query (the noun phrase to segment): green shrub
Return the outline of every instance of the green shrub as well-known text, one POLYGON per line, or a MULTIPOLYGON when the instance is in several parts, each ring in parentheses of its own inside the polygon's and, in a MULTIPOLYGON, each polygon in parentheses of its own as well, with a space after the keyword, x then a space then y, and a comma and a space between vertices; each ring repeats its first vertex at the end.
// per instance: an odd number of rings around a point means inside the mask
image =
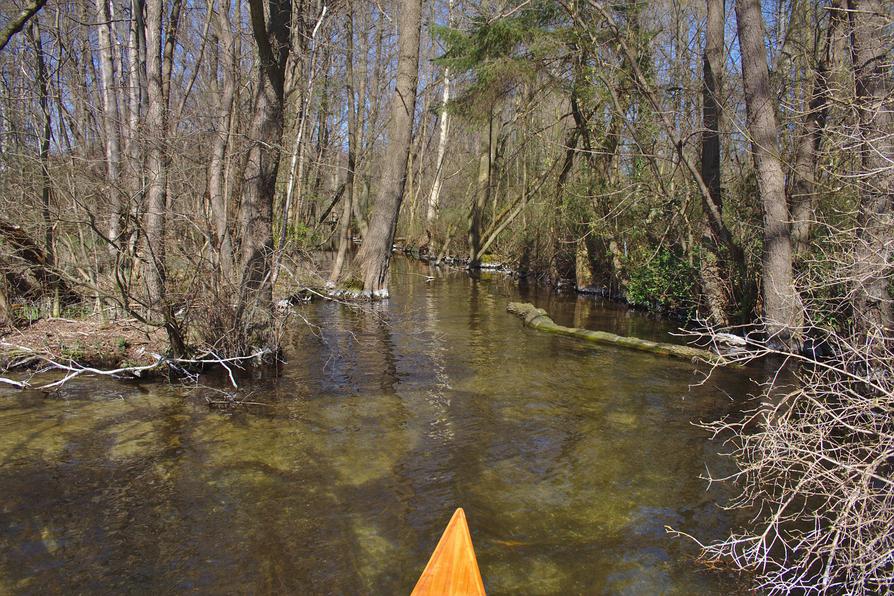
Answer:
POLYGON ((695 272, 688 262, 667 249, 662 249, 656 253, 644 254, 644 249, 632 253, 626 260, 625 269, 630 273, 625 297, 630 304, 658 312, 669 312, 682 316, 690 316, 694 311, 693 298, 696 294, 695 281, 696 277, 695 272))

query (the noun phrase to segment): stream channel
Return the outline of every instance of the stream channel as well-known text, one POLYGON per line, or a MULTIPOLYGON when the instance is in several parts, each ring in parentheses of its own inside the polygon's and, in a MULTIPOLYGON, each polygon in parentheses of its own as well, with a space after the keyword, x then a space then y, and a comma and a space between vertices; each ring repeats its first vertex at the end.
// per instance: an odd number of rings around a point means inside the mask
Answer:
POLYGON ((720 507, 732 490, 699 478, 730 471, 720 445, 694 424, 740 410, 760 371, 720 368, 701 384, 706 368, 681 361, 539 333, 505 311, 508 301, 529 301, 545 308, 558 323, 671 342, 674 325, 591 297, 565 296, 518 284, 504 275, 441 271, 401 258, 394 260, 390 301, 359 309, 320 300, 300 307, 292 318, 280 377, 242 375, 240 397, 259 404, 231 410, 210 409, 205 401, 228 389, 224 375, 203 379, 204 387, 80 377, 52 394, 0 388, 0 593, 24 593, 409 594, 455 507, 465 508, 488 594, 710 594, 743 591, 743 578, 703 568, 692 541, 666 534, 667 525, 707 541, 723 538, 739 521, 720 507))

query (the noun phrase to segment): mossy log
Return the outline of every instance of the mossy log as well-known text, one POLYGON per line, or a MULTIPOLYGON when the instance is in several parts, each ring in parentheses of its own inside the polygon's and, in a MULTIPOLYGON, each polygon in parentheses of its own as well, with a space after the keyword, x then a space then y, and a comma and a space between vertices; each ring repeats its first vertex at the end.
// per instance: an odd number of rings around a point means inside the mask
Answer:
POLYGON ((567 327, 556 324, 544 309, 536 307, 532 304, 511 302, 507 307, 507 311, 523 318, 525 325, 540 331, 576 338, 587 341, 643 351, 655 354, 674 357, 691 361, 698 359, 709 362, 720 362, 724 359, 719 355, 709 351, 689 346, 656 342, 632 337, 621 336, 606 332, 567 327))

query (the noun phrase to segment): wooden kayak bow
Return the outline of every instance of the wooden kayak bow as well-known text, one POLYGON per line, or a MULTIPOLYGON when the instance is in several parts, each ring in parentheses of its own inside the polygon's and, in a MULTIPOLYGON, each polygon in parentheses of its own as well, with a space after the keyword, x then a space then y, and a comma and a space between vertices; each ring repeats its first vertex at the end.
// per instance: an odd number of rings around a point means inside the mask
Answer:
POLYGON ((486 596, 465 515, 462 508, 458 508, 453 515, 410 596, 486 596))

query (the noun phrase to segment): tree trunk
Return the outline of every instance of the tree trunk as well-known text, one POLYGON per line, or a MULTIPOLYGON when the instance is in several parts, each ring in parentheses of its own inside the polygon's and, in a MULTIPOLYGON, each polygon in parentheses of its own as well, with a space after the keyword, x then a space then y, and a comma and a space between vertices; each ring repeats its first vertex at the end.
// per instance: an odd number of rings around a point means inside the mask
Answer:
POLYGON ((224 278, 231 281, 234 271, 234 259, 232 241, 229 229, 228 206, 228 198, 225 193, 226 171, 226 152, 230 137, 238 71, 235 38, 231 30, 230 9, 228 0, 224 0, 217 12, 217 35, 223 48, 224 58, 222 71, 223 79, 218 95, 216 126, 216 133, 212 142, 208 186, 215 236, 215 250, 221 273, 224 278))
POLYGON ((148 97, 148 108, 145 123, 148 144, 147 157, 147 204, 144 219, 144 229, 148 266, 145 271, 150 311, 154 317, 164 317, 165 283, 165 233, 167 170, 164 152, 166 109, 163 90, 161 49, 164 5, 159 1, 147 2, 146 22, 148 97))
MULTIPOLYGON (((446 149, 449 126, 449 116, 447 109, 450 98, 450 68, 445 66, 441 103, 441 111, 439 115, 439 138, 435 168, 434 179, 428 201, 426 217, 426 229, 430 232, 439 208, 443 165, 446 149)), ((448 12, 447 19, 449 27, 451 21, 453 5, 453 0, 448 0, 448 12)))
POLYGON ((488 114, 488 128, 486 141, 482 141, 482 146, 479 153, 477 186, 475 194, 472 200, 469 218, 469 268, 478 268, 482 256, 481 237, 483 225, 484 211, 491 197, 492 189, 492 175, 494 167, 494 158, 496 129, 494 121, 494 111, 492 106, 488 114))
POLYGON ((277 347, 273 331, 273 287, 271 281, 273 250, 272 222, 274 193, 280 154, 278 147, 281 140, 283 128, 284 74, 289 48, 289 35, 291 7, 289 0, 269 0, 270 16, 266 23, 263 0, 250 0, 250 12, 254 39, 258 47, 259 58, 253 116, 247 135, 248 154, 244 172, 241 206, 241 220, 242 274, 238 314, 248 348, 277 347))
POLYGON ((890 11, 880 0, 848 0, 852 60, 855 74, 861 163, 860 190, 861 197, 859 230, 855 252, 855 267, 852 290, 854 314, 857 330, 873 348, 881 351, 886 343, 894 343, 894 309, 889 291, 892 277, 892 259, 894 255, 894 212, 894 112, 894 83, 891 71, 891 47, 884 33, 890 26, 890 11))
POLYGON ((801 129, 797 142, 794 167, 791 176, 791 184, 789 194, 789 203, 791 207, 793 249, 796 256, 806 253, 815 207, 815 172, 818 153, 822 139, 829 108, 829 78, 832 56, 832 48, 835 31, 841 18, 840 13, 843 6, 843 0, 832 0, 829 11, 829 18, 822 56, 817 64, 801 129))
POLYGON ((307 141, 305 137, 305 131, 316 68, 313 51, 308 68, 308 80, 299 100, 299 118, 293 142, 286 186, 286 193, 283 203, 282 224, 280 236, 281 246, 284 246, 289 222, 292 221, 296 228, 302 223, 301 212, 301 205, 304 187, 303 175, 307 141), (294 196, 294 207, 293 204, 293 192, 294 196))
POLYGON ((480 254, 482 219, 482 211, 487 199, 489 161, 489 144, 480 149, 478 161, 478 173, 475 193, 471 200, 471 207, 469 217, 468 239, 469 247, 469 266, 474 267, 478 265, 480 260, 480 254))
POLYGON ((102 81, 101 85, 103 126, 105 133, 105 152, 110 202, 108 232, 108 237, 112 244, 108 247, 113 260, 118 251, 122 220, 121 216, 122 202, 119 191, 121 154, 120 145, 120 118, 118 97, 114 87, 117 83, 112 54, 114 47, 112 41, 108 0, 96 0, 97 26, 102 81))
MULTIPOLYGON (((126 137, 125 154, 129 163, 126 175, 128 190, 131 194, 131 205, 124 206, 136 212, 141 204, 140 198, 144 192, 143 167, 143 153, 141 145, 141 124, 147 93, 144 83, 145 77, 144 63, 140 59, 141 50, 145 52, 145 29, 143 21, 143 0, 130 0, 129 36, 127 45, 129 118, 126 137)), ((136 241, 135 236, 130 242, 136 241)))
POLYGON ((450 97, 450 73, 448 66, 444 70, 444 76, 439 127, 439 137, 434 178, 428 201, 426 217, 426 228, 431 228, 437 214, 440 203, 440 195, 442 183, 442 173, 447 143, 449 123, 449 116, 447 109, 450 97))
POLYGON ((299 119, 289 166, 285 196, 282 205, 278 251, 274 258, 274 263, 272 273, 272 284, 275 284, 278 276, 279 266, 286 244, 289 223, 291 219, 290 214, 294 211, 294 222, 296 229, 303 223, 302 212, 302 197, 304 193, 304 174, 307 146, 305 135, 306 124, 308 119, 317 67, 316 58, 318 45, 315 39, 327 11, 325 5, 312 32, 308 43, 312 45, 307 74, 307 82, 302 91, 299 102, 299 119), (295 192, 293 208, 293 191, 295 192))
POLYGON ((348 138, 348 149, 344 204, 342 214, 339 220, 339 242, 336 258, 328 280, 328 285, 335 286, 339 280, 342 272, 351 240, 351 219, 352 215, 355 189, 354 181, 356 164, 356 154, 359 142, 358 119, 354 92, 354 71, 353 67, 354 53, 354 29, 353 22, 354 16, 352 8, 346 19, 345 33, 346 39, 346 60, 345 64, 346 72, 345 79, 346 83, 348 138))
POLYGON ((44 230, 44 250, 50 267, 55 266, 55 256, 53 238, 53 229, 50 212, 51 181, 49 171, 49 155, 52 127, 52 122, 49 104, 49 77, 45 59, 38 17, 31 21, 29 34, 34 48, 36 57, 39 92, 39 103, 41 110, 42 124, 40 137, 39 158, 41 173, 41 207, 44 230))
POLYGON ((414 119, 420 39, 421 13, 421 0, 401 0, 399 53, 396 85, 391 102, 391 117, 388 127, 388 137, 389 147, 385 159, 379 193, 373 206, 368 233, 357 256, 363 280, 364 293, 376 297, 388 297, 387 280, 394 234, 403 194, 414 119))
POLYGON ((802 305, 794 284, 789 219, 785 195, 784 176, 779 156, 774 99, 770 86, 764 38, 764 29, 759 0, 738 0, 736 4, 737 22, 741 52, 746 108, 748 120, 747 131, 750 137, 763 215, 763 247, 762 272, 763 321, 770 341, 792 349, 798 347, 803 319, 802 305))
MULTIPOLYGON (((707 13, 704 56, 703 61, 703 123, 701 165, 701 175, 709 192, 709 198, 718 212, 722 212, 721 175, 721 151, 719 133, 721 80, 723 68, 724 36, 724 0, 706 0, 707 13)), ((712 324, 723 326, 728 325, 729 297, 723 283, 723 256, 722 245, 707 220, 710 216, 706 213, 706 220, 703 225, 702 236, 703 255, 700 271, 701 283, 708 306, 708 318, 712 324)))
POLYGON ((182 4, 182 0, 173 0, 165 32, 163 52, 163 57, 161 69, 162 93, 165 103, 165 111, 167 111, 170 100, 170 83, 173 70, 173 56, 176 45, 177 35, 180 20, 182 4))

